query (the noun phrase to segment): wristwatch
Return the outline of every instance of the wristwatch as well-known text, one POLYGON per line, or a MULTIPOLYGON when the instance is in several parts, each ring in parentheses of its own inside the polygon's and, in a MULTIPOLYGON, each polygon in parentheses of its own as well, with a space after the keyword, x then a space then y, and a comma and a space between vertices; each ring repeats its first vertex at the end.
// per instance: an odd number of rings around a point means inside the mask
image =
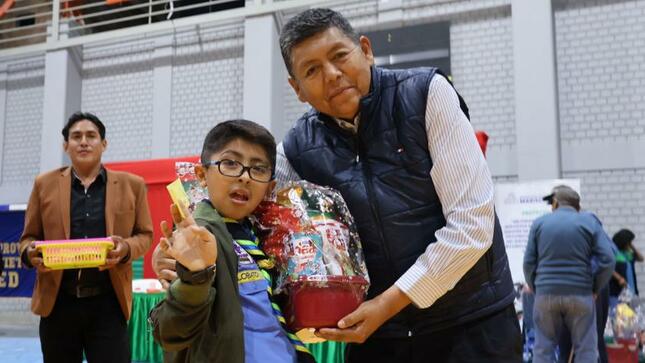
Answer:
POLYGON ((216 263, 210 266, 205 269, 198 271, 191 271, 183 265, 177 261, 176 264, 176 271, 179 278, 182 282, 188 284, 193 285, 197 285, 205 283, 211 280, 215 273, 216 267, 216 263))

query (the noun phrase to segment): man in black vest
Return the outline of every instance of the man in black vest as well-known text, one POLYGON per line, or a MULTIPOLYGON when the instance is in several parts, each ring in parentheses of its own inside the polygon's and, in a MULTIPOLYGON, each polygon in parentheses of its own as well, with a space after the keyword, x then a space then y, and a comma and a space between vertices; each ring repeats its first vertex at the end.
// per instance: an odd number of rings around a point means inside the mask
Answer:
POLYGON ((358 35, 343 16, 329 9, 309 9, 295 16, 282 28, 280 46, 289 75, 289 82, 300 100, 313 106, 295 124, 278 148, 277 177, 279 181, 303 179, 340 190, 353 215, 362 240, 371 282, 367 301, 339 322, 337 329, 322 329, 316 333, 327 339, 349 342, 347 351, 348 362, 521 362, 521 336, 513 304, 513 288, 501 231, 494 209, 491 176, 468 119, 467 107, 450 83, 436 68, 386 70, 375 66, 369 38, 358 35))
MULTIPOLYGON (((301 179, 332 187, 341 192, 355 220, 362 241, 371 283, 366 302, 339 322, 337 329, 322 329, 316 333, 331 340, 348 342, 347 362, 440 362, 515 363, 521 361, 521 335, 513 304, 514 292, 500 226, 495 215, 493 201, 494 194, 491 176, 468 119, 467 107, 450 83, 436 68, 386 70, 375 66, 370 41, 364 36, 359 37, 343 16, 329 9, 309 9, 295 16, 282 29, 280 44, 290 83, 300 100, 313 106, 295 124, 278 148, 276 176, 279 183, 301 179)), ((162 280, 174 280, 173 262, 157 250, 153 257, 153 267, 162 280)))

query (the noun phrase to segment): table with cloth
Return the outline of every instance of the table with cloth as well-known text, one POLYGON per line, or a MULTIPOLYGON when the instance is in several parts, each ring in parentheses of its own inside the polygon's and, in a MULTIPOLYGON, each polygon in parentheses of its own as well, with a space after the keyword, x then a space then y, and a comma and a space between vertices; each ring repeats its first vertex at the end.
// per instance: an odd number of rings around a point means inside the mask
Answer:
POLYGON ((158 363, 163 362, 163 353, 161 348, 158 344, 154 342, 150 328, 147 321, 149 311, 160 301, 165 298, 165 292, 153 293, 144 293, 134 292, 131 318, 128 324, 128 332, 130 337, 131 351, 131 358, 133 362, 143 362, 158 363))
MULTIPOLYGON (((163 353, 161 347, 154 342, 151 331, 147 322, 148 313, 155 305, 165 297, 165 292, 153 293, 143 293, 135 292, 133 295, 132 314, 128 325, 131 347, 131 358, 133 362, 143 362, 158 363, 163 362, 163 353)), ((344 343, 330 342, 315 344, 307 344, 308 347, 318 363, 344 363, 344 343)))

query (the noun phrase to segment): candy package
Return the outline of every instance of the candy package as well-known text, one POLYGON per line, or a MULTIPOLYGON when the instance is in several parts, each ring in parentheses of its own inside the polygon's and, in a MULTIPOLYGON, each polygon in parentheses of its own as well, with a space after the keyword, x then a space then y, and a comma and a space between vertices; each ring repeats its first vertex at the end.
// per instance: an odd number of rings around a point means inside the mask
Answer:
POLYGON ((638 324, 638 317, 636 311, 631 306, 626 303, 620 302, 611 312, 611 320, 614 338, 619 339, 632 339, 636 337, 639 329, 638 324))
POLYGON ((277 192, 275 200, 262 202, 255 211, 252 219, 261 240, 263 251, 275 261, 278 273, 276 281, 275 293, 285 293, 288 297, 286 312, 288 324, 295 329, 335 326, 338 320, 355 309, 363 300, 369 284, 369 279, 359 237, 352 217, 339 192, 304 181, 292 182, 277 192))
POLYGON ((194 170, 196 163, 184 161, 179 161, 175 163, 175 169, 177 176, 187 195, 189 203, 188 208, 191 212, 194 210, 195 205, 204 199, 208 199, 208 193, 205 187, 201 186, 194 170))

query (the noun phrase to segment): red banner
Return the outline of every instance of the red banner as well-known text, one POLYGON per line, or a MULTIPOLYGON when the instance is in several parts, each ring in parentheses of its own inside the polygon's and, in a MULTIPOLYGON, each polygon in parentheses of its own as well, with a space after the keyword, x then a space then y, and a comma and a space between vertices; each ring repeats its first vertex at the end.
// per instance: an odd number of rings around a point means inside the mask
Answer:
POLYGON ((176 179, 175 162, 182 161, 198 162, 199 156, 193 156, 191 157, 183 157, 163 159, 109 163, 105 164, 106 168, 112 170, 126 171, 140 176, 144 179, 148 189, 147 193, 149 206, 154 229, 154 234, 152 246, 144 258, 144 278, 156 278, 151 265, 151 261, 152 251, 159 241, 161 234, 159 225, 162 220, 171 221, 170 210, 171 200, 165 186, 176 179))

